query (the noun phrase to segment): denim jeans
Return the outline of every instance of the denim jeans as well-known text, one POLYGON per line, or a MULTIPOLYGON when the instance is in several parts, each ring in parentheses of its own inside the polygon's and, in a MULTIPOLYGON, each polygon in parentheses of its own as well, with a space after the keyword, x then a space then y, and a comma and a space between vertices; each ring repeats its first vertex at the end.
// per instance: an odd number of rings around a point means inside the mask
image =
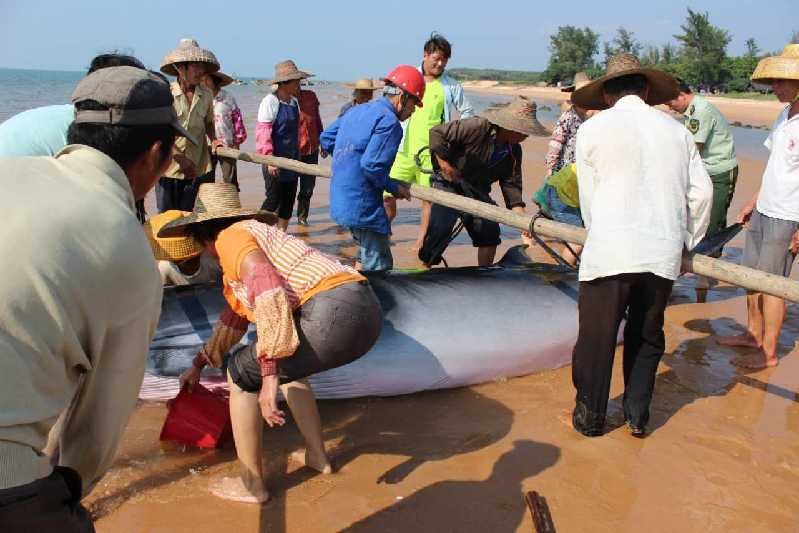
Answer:
POLYGON ((393 258, 390 247, 389 236, 366 229, 356 228, 349 228, 359 248, 357 257, 363 271, 372 271, 389 270, 393 268, 393 258))

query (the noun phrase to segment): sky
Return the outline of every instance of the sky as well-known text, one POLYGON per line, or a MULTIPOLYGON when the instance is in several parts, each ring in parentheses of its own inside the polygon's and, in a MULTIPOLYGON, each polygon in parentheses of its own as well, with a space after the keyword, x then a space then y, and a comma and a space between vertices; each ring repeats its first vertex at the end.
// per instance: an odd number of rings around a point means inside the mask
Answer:
POLYGON ((289 58, 321 79, 340 80, 382 76, 396 64, 420 62, 423 43, 432 31, 439 31, 454 44, 450 67, 496 68, 539 71, 545 69, 549 55, 549 37, 561 26, 589 27, 600 34, 600 43, 611 40, 620 25, 628 29, 644 44, 662 45, 674 41, 689 8, 710 14, 711 23, 726 29, 733 35, 727 53, 731 55, 743 54, 746 39, 753 37, 764 51, 779 51, 799 27, 798 0, 663 0, 613 1, 581 0, 546 2, 526 0, 485 1, 417 0, 370 2, 308 0, 279 3, 267 0, 189 1, 153 0, 0 0, 0 67, 60 70, 84 70, 93 55, 114 50, 135 54, 149 67, 158 67, 162 58, 183 37, 193 37, 217 55, 224 71, 242 77, 271 78, 276 62, 289 58))

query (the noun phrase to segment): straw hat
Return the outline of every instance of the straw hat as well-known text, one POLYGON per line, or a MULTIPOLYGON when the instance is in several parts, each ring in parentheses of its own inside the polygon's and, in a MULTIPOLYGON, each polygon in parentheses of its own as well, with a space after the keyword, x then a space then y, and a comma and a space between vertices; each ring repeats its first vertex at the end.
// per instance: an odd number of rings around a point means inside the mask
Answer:
POLYGON ((196 40, 189 38, 184 38, 180 40, 178 47, 167 54, 162 61, 160 69, 162 73, 174 76, 179 75, 174 64, 185 62, 199 62, 208 63, 208 73, 219 71, 220 65, 214 54, 208 50, 201 48, 196 40))
POLYGON ((314 76, 314 74, 299 70, 295 63, 291 60, 286 60, 275 64, 275 74, 273 79, 268 81, 267 84, 275 84, 295 80, 302 80, 314 76))
POLYGON ((218 72, 209 73, 210 76, 216 79, 216 82, 219 87, 223 87, 231 84, 234 80, 232 77, 220 71, 216 71, 218 72))
POLYGON ((193 211, 171 221, 163 225, 157 234, 159 238, 165 237, 185 235, 189 226, 213 220, 228 219, 254 219, 271 224, 277 221, 277 215, 271 212, 254 209, 248 209, 242 208, 238 192, 235 185, 231 183, 205 183, 200 186, 193 211))
POLYGON ((582 71, 576 73, 574 77, 573 82, 571 85, 561 88, 561 92, 574 92, 575 90, 583 87, 592 81, 588 74, 582 71))
POLYGON ((536 116, 537 108, 536 103, 523 96, 518 96, 508 104, 506 104, 490 107, 478 115, 486 119, 496 125, 506 129, 527 135, 544 136, 549 136, 550 132, 537 120, 536 116))
POLYGON ((177 210, 170 210, 153 216, 144 224, 143 229, 147 237, 156 260, 165 260, 173 262, 180 262, 200 255, 204 247, 193 237, 186 235, 170 237, 157 237, 158 233, 163 226, 168 223, 190 214, 191 213, 177 210))
POLYGON ((776 79, 799 80, 799 44, 789 44, 784 49, 781 55, 769 57, 760 60, 754 72, 751 77, 751 80, 763 83, 770 83, 776 79))
POLYGON ((356 81, 352 83, 345 83, 344 87, 357 90, 372 90, 372 91, 381 89, 384 85, 381 83, 375 82, 375 80, 368 78, 364 78, 356 81))
POLYGON ((605 83, 610 80, 629 75, 638 74, 645 76, 649 86, 649 92, 646 104, 657 105, 666 103, 678 95, 678 88, 676 80, 670 75, 660 70, 641 67, 640 62, 633 54, 623 53, 612 56, 608 62, 606 74, 598 79, 591 82, 580 88, 575 90, 571 97, 572 102, 582 108, 600 110, 608 108, 603 96, 603 88, 605 83))

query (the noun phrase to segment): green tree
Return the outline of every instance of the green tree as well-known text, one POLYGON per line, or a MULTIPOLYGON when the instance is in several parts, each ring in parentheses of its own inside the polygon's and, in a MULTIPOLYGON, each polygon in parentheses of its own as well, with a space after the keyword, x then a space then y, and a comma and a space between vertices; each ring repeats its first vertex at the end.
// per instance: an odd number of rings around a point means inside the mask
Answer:
POLYGON ((629 53, 638 57, 643 47, 641 43, 634 37, 634 33, 628 30, 623 27, 619 27, 615 38, 610 42, 604 42, 605 65, 607 65, 608 60, 613 56, 620 53, 629 53))
POLYGON ((563 26, 558 28, 557 33, 550 36, 550 59, 546 70, 543 74, 543 78, 550 83, 571 80, 576 72, 583 71, 596 71, 594 57, 598 51, 598 35, 589 28, 579 28, 572 26, 563 26))
POLYGON ((695 12, 688 7, 688 15, 685 22, 681 27, 683 33, 674 37, 681 43, 681 61, 684 71, 684 79, 692 84, 705 84, 713 86, 718 85, 730 76, 724 69, 724 61, 726 57, 726 48, 731 39, 730 33, 725 30, 714 26, 710 23, 708 13, 695 12))
POLYGON ((745 57, 755 58, 759 57, 761 50, 757 44, 754 38, 750 38, 745 41, 746 50, 745 57))
POLYGON ((645 50, 640 59, 643 65, 650 67, 657 67, 661 62, 661 52, 659 48, 655 46, 647 46, 645 50))

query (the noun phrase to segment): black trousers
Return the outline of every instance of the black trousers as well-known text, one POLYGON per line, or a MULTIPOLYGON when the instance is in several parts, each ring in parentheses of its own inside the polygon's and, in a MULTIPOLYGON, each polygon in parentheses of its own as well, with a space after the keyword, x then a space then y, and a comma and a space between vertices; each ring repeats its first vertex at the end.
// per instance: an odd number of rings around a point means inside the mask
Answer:
MULTIPOLYGON (((301 219, 307 219, 309 212, 311 199, 314 191, 316 180, 316 176, 308 175, 300 175, 299 193, 297 199, 297 217, 301 219)), ((318 152, 312 154, 301 156, 300 160, 305 163, 312 164, 318 164, 319 156, 318 152)))
MULTIPOLYGON (((365 355, 377 341, 382 328, 382 312, 379 302, 367 281, 347 283, 315 295, 294 313, 294 320, 300 342, 299 346, 293 355, 279 360, 279 377, 282 384, 307 377, 322 371, 345 365, 365 355)), ((261 370, 256 351, 256 343, 251 343, 231 355, 228 361, 228 370, 234 383, 247 392, 258 392, 262 384, 261 370)))
POLYGON ((4 533, 62 532, 69 533, 91 533, 95 531, 90 515, 80 503, 82 489, 80 475, 72 469, 64 467, 56 467, 50 476, 21 486, 0 490, 0 530, 4 533))
POLYGON ((623 403, 625 420, 638 427, 645 427, 649 419, 649 411, 658 365, 665 349, 665 338, 663 330, 664 312, 672 289, 673 281, 648 273, 633 273, 602 278, 580 283, 579 300, 579 335, 573 352, 572 375, 576 393, 576 404, 572 420, 576 429, 587 435, 602 435, 607 408, 618 330, 626 310, 628 315, 624 331, 623 367, 625 388, 623 403))
POLYGON ((160 213, 170 210, 192 211, 200 185, 203 183, 210 183, 214 182, 214 174, 212 169, 212 171, 192 179, 178 179, 166 177, 161 177, 158 182, 156 188, 156 198, 157 208, 160 213))
MULTIPOLYGON (((280 219, 288 220, 291 218, 296 197, 298 184, 298 180, 295 175, 294 179, 288 180, 281 180, 281 175, 277 176, 271 176, 268 172, 267 165, 262 165, 262 172, 264 179, 266 196, 260 209, 277 214, 280 219)), ((290 174, 287 170, 283 172, 290 174)))

